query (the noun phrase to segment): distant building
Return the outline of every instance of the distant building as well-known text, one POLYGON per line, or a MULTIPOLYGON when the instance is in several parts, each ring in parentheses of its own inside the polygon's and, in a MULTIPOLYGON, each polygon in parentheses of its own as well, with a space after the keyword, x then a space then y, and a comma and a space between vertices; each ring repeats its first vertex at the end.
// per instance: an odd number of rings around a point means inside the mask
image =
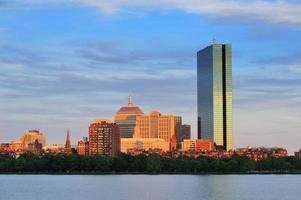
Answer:
POLYGON ((219 149, 228 150, 233 149, 232 107, 232 48, 230 44, 213 44, 197 52, 197 87, 198 125, 198 139, 209 139, 217 145, 219 149))
POLYGON ((34 154, 39 155, 42 153, 42 143, 40 143, 37 139, 34 143, 28 144, 28 146, 27 151, 28 151, 34 154))
POLYGON ((29 144, 34 144, 36 140, 39 140, 37 141, 43 145, 41 146, 45 146, 46 140, 44 135, 42 135, 44 134, 38 131, 40 130, 29 130, 28 132, 21 136, 20 141, 22 144, 23 142, 23 148, 26 150, 27 149, 29 144))
POLYGON ((89 129, 89 155, 94 155, 98 154, 115 157, 119 155, 120 151, 120 130, 119 126, 115 123, 112 122, 112 120, 104 119, 97 119, 92 123, 90 124, 89 129))
POLYGON ((117 112, 115 116, 115 122, 119 125, 121 134, 121 138, 132 138, 134 133, 134 131, 136 124, 136 117, 144 114, 139 107, 133 105, 132 97, 130 95, 128 98, 128 105, 126 106, 121 107, 117 112))
POLYGON ((167 142, 170 142, 170 149, 174 149, 176 148, 175 127, 175 117, 172 115, 162 115, 160 112, 156 111, 152 111, 147 115, 137 116, 135 131, 134 138, 156 138, 163 139, 167 142))
POLYGON ((237 148, 235 151, 235 153, 239 155, 239 156, 248 157, 256 161, 259 160, 271 157, 284 157, 288 156, 287 150, 283 148, 273 147, 274 148, 258 147, 247 147, 245 148, 237 148))
POLYGON ((175 122, 175 135, 177 144, 178 144, 182 141, 180 141, 181 134, 182 118, 181 116, 174 116, 175 122))
POLYGON ((1 143, 0 146, 0 152, 9 152, 10 150, 10 144, 8 143, 1 143))
POLYGON ((301 150, 297 151, 299 152, 295 152, 295 157, 301 159, 301 150))
POLYGON ((87 137, 84 137, 83 140, 78 141, 77 147, 77 151, 78 155, 82 155, 85 156, 89 155, 89 145, 87 137))
POLYGON ((184 124, 180 126, 180 130, 178 135, 176 135, 177 143, 178 144, 178 148, 181 148, 181 142, 182 142, 186 139, 191 139, 191 126, 186 124, 184 124))
POLYGON ((139 150, 148 151, 152 149, 157 149, 165 151, 169 151, 170 146, 169 142, 165 141, 164 139, 152 138, 121 138, 121 152, 126 153, 127 153, 134 150, 139 150))
POLYGON ((215 149, 214 145, 212 141, 207 139, 202 139, 192 140, 184 139, 182 143, 181 144, 181 150, 184 151, 211 151, 215 150, 215 149))
POLYGON ((60 153, 64 153, 65 144, 53 144, 51 145, 45 146, 41 149, 46 153, 53 153, 55 154, 60 153))
POLYGON ((71 142, 70 141, 69 128, 67 131, 67 136, 65 145, 64 152, 65 154, 69 154, 72 153, 71 142))
POLYGON ((10 150, 15 152, 18 151, 24 151, 24 142, 18 140, 16 141, 12 141, 10 144, 10 150))

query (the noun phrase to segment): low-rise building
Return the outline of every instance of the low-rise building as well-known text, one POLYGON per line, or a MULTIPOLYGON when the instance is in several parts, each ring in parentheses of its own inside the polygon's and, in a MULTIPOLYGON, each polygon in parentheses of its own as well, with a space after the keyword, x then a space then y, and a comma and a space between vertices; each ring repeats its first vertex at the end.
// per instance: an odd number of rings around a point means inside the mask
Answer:
POLYGON ((164 140, 165 139, 155 138, 121 138, 121 152, 126 153, 130 152, 128 151, 138 150, 142 150, 147 151, 153 149, 159 149, 163 151, 168 151, 170 147, 170 143, 164 140))
POLYGON ((301 159, 301 150, 297 151, 299 152, 295 152, 295 157, 301 159))
POLYGON ((37 140, 33 143, 28 144, 27 151, 28 151, 34 154, 39 155, 42 153, 42 143, 41 143, 37 140))
POLYGON ((24 151, 24 143, 22 141, 16 140, 18 141, 12 141, 10 144, 10 150, 15 152, 18 151, 24 151))
POLYGON ((2 152, 6 153, 10 151, 10 144, 8 143, 1 143, 0 146, 0 152, 2 152))
POLYGON ((181 150, 184 151, 211 151, 215 150, 215 148, 213 142, 211 140, 203 139, 198 139, 194 140, 184 139, 182 143, 181 144, 181 150))
POLYGON ((53 144, 51 145, 45 146, 42 148, 43 152, 48 153, 55 153, 53 154, 63 153, 64 151, 65 145, 63 144, 53 144))
POLYGON ((77 147, 77 151, 78 155, 82 155, 85 156, 89 155, 89 147, 88 138, 86 137, 84 137, 83 140, 78 141, 77 147))

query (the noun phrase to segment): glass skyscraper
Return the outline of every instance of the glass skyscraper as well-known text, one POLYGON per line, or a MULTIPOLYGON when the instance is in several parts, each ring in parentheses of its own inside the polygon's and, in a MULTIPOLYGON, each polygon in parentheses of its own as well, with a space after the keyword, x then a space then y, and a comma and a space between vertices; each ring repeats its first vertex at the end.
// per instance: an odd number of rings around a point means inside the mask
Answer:
POLYGON ((228 150, 233 149, 233 140, 232 117, 232 46, 229 44, 213 44, 201 50, 197 54, 197 89, 198 97, 197 101, 198 107, 198 139, 210 139, 219 147, 217 148, 228 150))

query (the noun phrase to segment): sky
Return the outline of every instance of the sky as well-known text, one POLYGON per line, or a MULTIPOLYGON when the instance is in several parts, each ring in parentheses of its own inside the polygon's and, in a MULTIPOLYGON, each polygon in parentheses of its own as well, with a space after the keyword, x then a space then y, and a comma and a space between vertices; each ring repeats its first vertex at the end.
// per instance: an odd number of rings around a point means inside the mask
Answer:
POLYGON ((88 133, 88 124, 98 117, 112 118, 120 107, 127 104, 127 96, 131 92, 134 102, 146 113, 155 109, 164 114, 181 115, 185 123, 192 125, 192 137, 196 139, 196 110, 196 52, 211 44, 213 37, 220 43, 230 43, 233 47, 233 87, 234 147, 248 146, 285 147, 291 153, 301 149, 301 2, 297 0, 256 0, 252 1, 236 0, 79 0, 0 0, 0 142, 7 142, 18 139, 25 132, 30 129, 38 129, 45 134, 48 144, 65 142, 67 129, 69 128, 73 145, 88 133))

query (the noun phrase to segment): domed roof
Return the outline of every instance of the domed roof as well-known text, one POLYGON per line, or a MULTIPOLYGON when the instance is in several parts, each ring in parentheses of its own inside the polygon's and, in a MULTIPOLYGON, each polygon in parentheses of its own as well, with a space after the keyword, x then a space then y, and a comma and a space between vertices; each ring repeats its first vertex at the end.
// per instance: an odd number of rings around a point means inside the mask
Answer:
POLYGON ((132 98, 130 95, 128 98, 128 106, 124 106, 119 109, 116 114, 120 114, 133 115, 142 115, 144 114, 139 107, 135 106, 133 106, 132 99, 132 98))
POLYGON ((122 107, 117 111, 117 114, 137 114, 135 115, 140 114, 144 114, 139 107, 135 106, 130 107, 126 106, 122 107))

